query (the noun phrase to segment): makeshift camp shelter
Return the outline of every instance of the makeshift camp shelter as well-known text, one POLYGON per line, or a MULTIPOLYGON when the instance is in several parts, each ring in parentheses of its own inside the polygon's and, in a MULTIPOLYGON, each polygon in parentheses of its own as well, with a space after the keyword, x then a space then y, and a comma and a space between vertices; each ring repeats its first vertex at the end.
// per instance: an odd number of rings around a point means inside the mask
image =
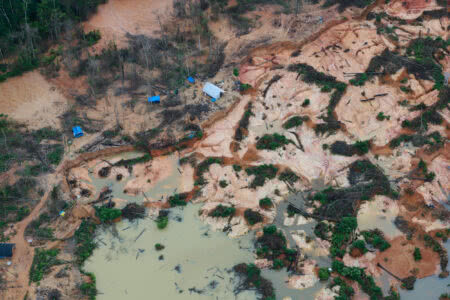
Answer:
POLYGON ((160 103, 160 96, 158 95, 156 96, 148 97, 148 102, 151 103, 160 103))
POLYGON ((190 75, 187 79, 190 83, 194 84, 195 83, 195 79, 192 77, 190 75))
POLYGON ((0 243, 0 259, 5 258, 11 258, 13 255, 13 249, 15 248, 15 244, 7 243, 0 243))
POLYGON ((76 126, 72 128, 73 134, 74 137, 77 138, 82 137, 84 134, 81 127, 80 126, 76 126))
POLYGON ((203 92, 205 93, 212 98, 219 99, 221 96, 221 94, 226 92, 215 85, 211 84, 212 83, 207 82, 203 88, 203 92))

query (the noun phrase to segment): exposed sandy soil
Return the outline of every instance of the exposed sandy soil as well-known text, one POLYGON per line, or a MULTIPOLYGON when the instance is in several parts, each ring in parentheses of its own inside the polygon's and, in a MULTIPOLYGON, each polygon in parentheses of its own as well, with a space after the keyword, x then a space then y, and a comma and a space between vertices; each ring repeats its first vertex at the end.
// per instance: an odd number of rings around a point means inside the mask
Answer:
POLYGON ((94 47, 101 50, 110 41, 115 41, 118 46, 121 47, 126 45, 126 34, 129 33, 134 35, 141 34, 152 36, 156 36, 155 31, 160 30, 158 19, 158 15, 161 19, 161 22, 170 15, 172 8, 172 1, 148 0, 109 0, 107 3, 98 7, 98 12, 83 24, 86 32, 93 30, 100 30, 102 37, 101 41, 94 47))
POLYGON ((397 0, 395 1, 391 1, 386 7, 386 11, 389 15, 401 18, 407 20, 412 20, 418 18, 424 11, 433 10, 441 7, 437 5, 435 0, 404 0, 397 0))
MULTIPOLYGON (((318 11, 301 14, 298 18, 274 14, 277 8, 265 7, 248 15, 252 17, 260 16, 255 30, 239 38, 233 38, 235 31, 223 20, 211 24, 212 31, 223 41, 229 42, 225 51, 231 64, 250 54, 240 65, 240 81, 253 85, 251 92, 240 97, 231 90, 234 80, 223 70, 214 78, 215 83, 224 80, 223 87, 228 92, 213 106, 212 112, 220 111, 203 123, 204 137, 180 153, 180 157, 194 153, 200 160, 210 156, 226 158, 224 166, 215 164, 203 175, 208 182, 200 191, 194 201, 205 202, 201 218, 217 230, 231 225, 230 237, 245 234, 250 228, 243 219, 243 211, 249 207, 264 215, 264 223, 271 223, 275 216, 275 209, 264 210, 259 207, 259 198, 270 197, 277 204, 289 193, 288 185, 276 178, 255 189, 248 188, 253 176, 246 176, 244 170, 236 174, 231 165, 237 162, 244 167, 265 164, 274 164, 281 170, 289 168, 301 178, 293 187, 302 190, 314 188, 314 180, 322 177, 324 184, 339 187, 349 186, 346 167, 356 159, 367 158, 377 165, 392 179, 399 179, 401 188, 411 187, 416 193, 412 195, 402 194, 397 204, 377 199, 378 213, 382 216, 383 210, 392 209, 391 215, 405 217, 412 225, 425 231, 449 227, 448 220, 439 220, 423 207, 425 203, 439 204, 448 196, 450 189, 448 170, 448 146, 430 157, 408 145, 387 151, 383 146, 404 131, 400 125, 403 120, 415 117, 420 112, 411 112, 396 103, 406 97, 399 89, 398 82, 404 74, 402 70, 383 84, 374 79, 362 88, 349 85, 345 94, 336 109, 337 118, 346 125, 346 129, 330 136, 317 136, 313 129, 326 109, 330 95, 297 79, 297 74, 286 70, 287 65, 295 63, 307 63, 316 69, 347 83, 351 78, 344 76, 344 72, 364 72, 372 57, 387 48, 394 49, 396 45, 377 33, 373 22, 362 20, 333 20, 334 8, 322 12, 325 20, 324 24, 317 24, 318 11), (349 157, 333 155, 322 146, 340 140, 351 142, 370 138, 382 155, 377 159, 375 150, 362 157, 349 157), (264 133, 282 133, 294 143, 276 151, 256 150, 255 143, 264 133), (418 180, 400 179, 417 166, 418 157, 423 157, 430 169, 436 173, 438 179, 428 184, 418 180), (249 101, 253 103, 248 136, 239 143, 237 152, 233 147, 235 131, 249 101), (206 216, 219 203, 236 206, 238 214, 229 221, 206 216), (309 122, 288 131, 280 126, 293 115, 304 115, 310 118, 309 122), (389 94, 374 101, 360 102, 363 98, 380 93, 389 94), (379 121, 374 117, 381 111, 391 116, 391 120, 379 121), (276 75, 283 77, 268 88, 268 81, 276 75), (318 30, 323 30, 308 40, 300 40, 318 30), (312 101, 307 108, 301 105, 306 97, 312 101), (301 54, 295 58, 290 55, 301 47, 301 54), (223 189, 218 183, 225 179, 229 185, 223 189), (265 44, 269 40, 276 43, 254 48, 256 44, 265 44), (298 142, 292 132, 299 136, 298 142)), ((36 71, 0 84, 0 103, 13 118, 27 122, 31 127, 58 126, 57 116, 62 112, 68 101, 36 71)), ((83 26, 86 31, 100 29, 103 37, 97 48, 103 47, 108 40, 115 39, 119 45, 125 45, 125 33, 154 35, 159 25, 153 13, 158 10, 162 13, 171 3, 166 1, 110 0, 83 26)), ((384 252, 369 253, 358 258, 347 256, 343 259, 348 264, 367 268, 373 275, 380 275, 380 269, 376 268, 377 261, 401 277, 407 277, 417 267, 419 279, 439 271, 437 254, 417 239, 409 240, 403 234, 390 239, 391 247, 384 252), (423 259, 419 262, 414 261, 412 252, 416 246, 421 247, 423 259)), ((92 118, 105 120, 111 127, 119 120, 127 134, 159 125, 161 107, 149 109, 144 100, 131 109, 122 106, 130 98, 123 96, 115 96, 112 88, 107 96, 85 112, 92 118)), ((28 289, 28 271, 32 261, 32 248, 24 241, 24 231, 28 223, 38 215, 47 198, 48 191, 30 215, 16 226, 17 234, 12 241, 18 244, 10 272, 16 275, 17 289, 10 289, 5 299, 22 299, 27 289, 34 295, 35 287, 28 289)), ((89 176, 89 167, 95 174, 108 163, 99 163, 102 157, 131 149, 124 147, 80 155, 77 159, 65 162, 59 167, 78 180, 85 180, 73 194, 78 195, 83 187, 96 193, 89 176)), ((125 187, 131 194, 139 194, 170 175, 167 157, 161 156, 148 163, 134 166, 134 178, 125 187)), ((79 199, 78 204, 67 218, 58 221, 57 237, 66 238, 71 236, 83 217, 92 216, 92 209, 82 205, 86 199, 79 199)), ((411 104, 423 103, 430 105, 438 99, 435 91, 429 92, 433 84, 408 76, 413 92, 409 98, 411 104)), ((303 270, 307 276, 292 277, 289 283, 297 288, 303 288, 317 281, 314 268, 315 262, 308 261, 303 270)), ((180 168, 183 175, 178 192, 198 191, 194 186, 194 169, 187 164, 180 168)), ((302 233, 297 232, 296 242, 302 248, 311 247, 310 251, 325 250, 328 245, 319 239, 308 245, 302 233)), ((402 9, 401 1, 392 1, 387 11, 391 14, 408 20, 411 14, 402 9)), ((439 20, 424 21, 431 34, 447 36, 439 20)), ((420 30, 409 25, 401 26, 410 32, 400 44, 418 34, 420 30)), ((111 179, 118 174, 129 176, 126 168, 117 168, 110 174, 111 179)), ((194 89, 200 94, 201 84, 197 85, 185 92, 192 95, 194 89)), ((423 11, 418 1, 411 1, 410 7, 423 11)), ((192 103, 209 103, 205 97, 199 97, 192 103)), ((446 129, 441 125, 429 129, 445 133, 446 129)), ((331 291, 323 291, 326 300, 333 295, 331 291)), ((81 280, 77 277, 69 277, 73 284, 81 280)), ((126 203, 124 199, 113 199, 118 203, 126 203)), ((52 281, 46 280, 45 285, 52 285, 52 281)), ((82 145, 74 144, 76 150, 82 145)), ((445 110, 445 119, 450 118, 445 110)), ((72 293, 70 287, 65 293, 72 293)))
POLYGON ((30 129, 36 129, 48 126, 55 128, 60 128, 60 121, 57 117, 64 112, 68 105, 68 101, 58 89, 47 81, 38 71, 34 71, 27 73, 20 77, 14 77, 0 84, 0 112, 8 115, 13 119, 25 123, 30 129))
POLYGON ((404 278, 411 276, 414 269, 418 270, 415 277, 421 278, 435 274, 439 272, 440 268, 431 262, 439 261, 438 254, 431 249, 433 248, 426 247, 421 243, 418 240, 412 241, 407 240, 403 235, 390 241, 391 247, 385 251, 378 254, 374 260, 374 264, 379 263, 399 277, 404 278), (423 258, 419 261, 414 260, 413 252, 415 247, 419 247, 423 258))

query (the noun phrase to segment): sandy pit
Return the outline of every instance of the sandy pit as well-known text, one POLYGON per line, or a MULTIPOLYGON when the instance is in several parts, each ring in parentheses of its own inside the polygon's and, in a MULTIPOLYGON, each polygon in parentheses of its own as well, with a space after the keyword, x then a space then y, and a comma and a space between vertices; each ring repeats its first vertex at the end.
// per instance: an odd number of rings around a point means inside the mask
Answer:
POLYGON ((32 71, 18 77, 11 78, 4 82, 0 83, 0 113, 6 114, 13 119, 26 124, 31 129, 37 129, 48 126, 54 128, 61 128, 59 117, 68 107, 68 100, 60 93, 56 87, 51 84, 37 71, 32 71))
POLYGON ((83 27, 86 32, 93 30, 100 30, 102 37, 100 41, 95 47, 100 49, 107 45, 108 41, 115 41, 118 46, 121 47, 126 45, 126 34, 129 33, 133 35, 142 34, 150 36, 155 36, 155 32, 160 30, 160 26, 158 20, 158 15, 162 22, 170 15, 172 7, 172 1, 146 0, 109 0, 107 3, 98 7, 98 12, 85 22, 83 27))

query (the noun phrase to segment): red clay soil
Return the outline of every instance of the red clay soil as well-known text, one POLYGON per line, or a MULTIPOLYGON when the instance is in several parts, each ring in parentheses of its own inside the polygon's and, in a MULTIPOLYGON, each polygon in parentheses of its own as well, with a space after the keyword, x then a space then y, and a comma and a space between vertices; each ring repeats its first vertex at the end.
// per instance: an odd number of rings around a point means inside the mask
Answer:
POLYGON ((401 278, 405 278, 414 274, 419 279, 435 274, 439 269, 439 264, 440 260, 439 255, 430 248, 425 247, 423 240, 414 239, 409 241, 405 236, 400 236, 390 241, 391 247, 384 251, 379 253, 375 259, 374 264, 379 263, 394 274, 401 278), (420 261, 415 261, 413 254, 415 247, 419 248, 421 252, 422 258, 420 261))

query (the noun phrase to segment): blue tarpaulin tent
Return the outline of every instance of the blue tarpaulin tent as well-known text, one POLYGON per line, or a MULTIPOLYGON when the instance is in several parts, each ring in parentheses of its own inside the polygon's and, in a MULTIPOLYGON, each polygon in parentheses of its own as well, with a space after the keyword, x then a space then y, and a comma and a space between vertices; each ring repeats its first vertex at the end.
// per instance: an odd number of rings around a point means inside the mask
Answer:
POLYGON ((82 137, 84 134, 81 127, 80 126, 76 126, 72 128, 73 134, 74 137, 77 138, 82 137))
POLYGON ((205 93, 212 98, 215 98, 216 100, 220 98, 222 93, 225 91, 216 86, 208 82, 204 85, 203 92, 205 93))
POLYGON ((13 249, 15 248, 15 244, 5 243, 0 243, 0 259, 3 258, 9 258, 13 256, 13 249))
POLYGON ((216 102, 216 98, 211 98, 211 102, 216 102))
POLYGON ((148 97, 148 102, 153 103, 160 103, 160 97, 159 95, 157 96, 148 97))
POLYGON ((191 83, 195 83, 195 79, 192 77, 190 76, 186 79, 191 83))

